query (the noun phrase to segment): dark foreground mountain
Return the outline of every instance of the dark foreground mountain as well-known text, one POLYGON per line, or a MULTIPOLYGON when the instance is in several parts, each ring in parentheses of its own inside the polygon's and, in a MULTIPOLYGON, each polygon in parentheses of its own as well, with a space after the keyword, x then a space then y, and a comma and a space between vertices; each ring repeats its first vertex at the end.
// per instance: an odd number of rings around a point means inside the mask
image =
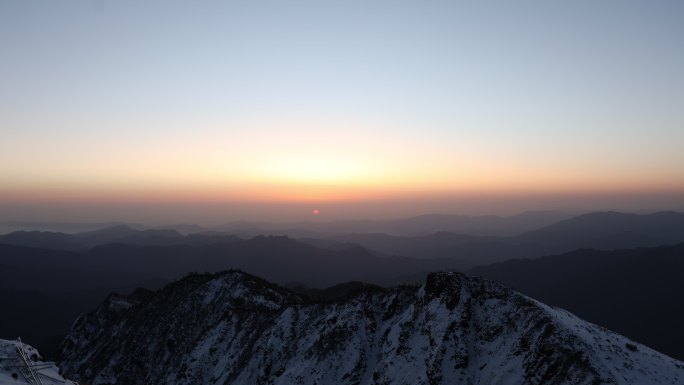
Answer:
POLYGON ((684 243, 679 245, 611 251, 581 250, 561 255, 534 259, 513 260, 469 270, 469 274, 486 277, 501 282, 543 302, 570 310, 582 318, 617 331, 679 359, 684 359, 684 283, 682 277, 684 270, 684 243))
POLYGON ((97 287, 110 287, 125 286, 155 279, 175 280, 191 272, 214 272, 234 268, 251 271, 277 283, 300 282, 313 287, 323 287, 354 280, 383 284, 405 275, 455 267, 455 262, 448 260, 425 260, 401 257, 380 257, 358 246, 336 251, 317 247, 284 237, 260 236, 253 239, 214 243, 203 245, 174 245, 164 246, 154 245, 108 244, 80 252, 42 249, 0 244, 0 264, 14 273, 5 277, 0 287, 28 290, 73 290, 97 287))
POLYGON ((427 260, 393 257, 378 257, 357 246, 343 250, 335 251, 322 249, 283 237, 259 237, 249 240, 232 240, 204 245, 145 246, 141 245, 109 244, 82 251, 51 250, 0 244, 0 313, 12 316, 0 320, 0 338, 15 338, 20 335, 51 359, 56 350, 54 342, 63 337, 77 316, 94 308, 111 292, 128 292, 139 286, 156 289, 191 272, 214 272, 234 268, 251 271, 282 284, 297 282, 310 287, 324 287, 353 280, 385 284, 406 276, 455 266, 449 261, 427 260))
POLYGON ((549 307, 495 283, 454 273, 432 273, 423 286, 406 286, 387 289, 368 287, 341 299, 330 301, 316 301, 244 273, 234 271, 217 274, 191 275, 156 292, 140 291, 128 296, 112 295, 95 311, 79 319, 64 343, 62 368, 66 376, 87 384, 313 384, 324 385, 357 384, 573 384, 680 384, 684 382, 684 364, 595 325, 585 322, 562 310, 549 307))

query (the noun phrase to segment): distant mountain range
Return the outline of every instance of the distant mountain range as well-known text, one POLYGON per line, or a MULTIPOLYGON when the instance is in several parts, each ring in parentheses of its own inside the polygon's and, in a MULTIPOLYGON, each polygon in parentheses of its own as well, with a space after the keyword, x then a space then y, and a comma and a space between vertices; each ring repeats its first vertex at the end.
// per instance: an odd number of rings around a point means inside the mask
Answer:
MULTIPOLYGON (((365 248, 375 255, 457 260, 459 268, 464 269, 514 258, 527 258, 567 252, 580 248, 611 249, 654 246, 684 242, 684 213, 662 212, 643 215, 612 212, 597 212, 567 219, 514 236, 490 236, 456 233, 444 230, 447 226, 469 218, 470 224, 487 222, 496 227, 504 223, 519 223, 523 218, 530 223, 560 215, 552 213, 528 213, 509 218, 493 217, 426 216, 397 221, 389 221, 380 226, 408 229, 428 221, 431 226, 446 226, 439 231, 417 236, 400 236, 383 233, 371 233, 357 232, 332 236, 326 233, 318 233, 301 229, 283 232, 307 234, 300 241, 328 250, 341 251, 359 246, 365 248)), ((51 249, 82 251, 98 246, 116 243, 145 246, 172 246, 181 245, 196 246, 237 242, 243 238, 220 231, 207 231, 189 234, 185 234, 173 229, 138 229, 123 224, 103 229, 74 234, 34 231, 18 231, 0 237, 0 244, 8 244, 51 249)), ((382 223, 359 221, 356 228, 369 228, 382 223)), ((347 225, 351 226, 352 222, 331 222, 320 226, 347 225)), ((252 229, 268 233, 277 231, 252 229)))
POLYGON ((16 231, 37 231, 58 232, 74 234, 99 230, 123 225, 138 230, 162 229, 175 230, 183 234, 190 234, 210 231, 211 229, 207 227, 203 227, 197 224, 168 224, 161 226, 150 226, 139 223, 121 222, 116 221, 102 222, 56 222, 34 221, 5 221, 0 223, 0 234, 10 233, 16 231))
POLYGON ((561 255, 532 259, 511 260, 470 270, 468 274, 485 277, 502 283, 543 302, 569 310, 581 317, 619 332, 679 359, 684 359, 684 278, 684 243, 672 246, 608 251, 601 251, 584 249, 561 255))
MULTIPOLYGON (((514 236, 502 237, 441 232, 409 237, 375 233, 338 235, 296 240, 285 237, 260 236, 246 240, 233 235, 215 231, 185 234, 173 229, 141 229, 119 224, 108 228, 73 234, 33 231, 20 231, 0 236, 0 309, 21 314, 0 321, 0 338, 14 338, 18 335, 30 337, 29 341, 49 355, 54 353, 55 342, 79 313, 90 309, 110 292, 128 293, 139 286, 154 289, 191 272, 214 272, 232 268, 238 268, 295 288, 301 293, 327 298, 356 285, 346 282, 355 281, 367 284, 391 285, 407 282, 422 282, 429 271, 446 270, 466 270, 478 265, 518 258, 531 258, 564 253, 583 248, 603 249, 645 247, 684 242, 684 214, 671 212, 642 215, 603 212, 578 216, 514 236), (34 328, 36 319, 46 321, 41 310, 56 313, 44 327, 34 328), (322 292, 318 289, 342 283, 341 287, 322 292)), ((643 331, 639 335, 638 324, 620 323, 620 319, 639 319, 639 315, 631 316, 627 311, 604 314, 606 307, 595 308, 596 314, 576 304, 540 295, 555 293, 552 287, 544 287, 545 277, 555 277, 547 283, 558 285, 566 273, 562 268, 554 273, 541 273, 527 284, 537 283, 537 286, 520 288, 524 293, 570 309, 592 321, 610 327, 678 357, 684 356, 677 346, 664 343, 662 330, 675 330, 673 325, 654 325, 658 339, 643 331)), ((471 270, 518 287, 518 277, 504 275, 499 277, 471 270)), ((653 286, 668 287, 675 276, 662 274, 662 285, 654 277, 653 286)), ((653 268, 644 260, 634 269, 648 271, 653 268)), ((596 306, 588 292, 582 301, 585 306, 596 306)), ((586 272, 602 271, 599 265, 586 265, 586 272)), ((628 272, 616 271, 616 280, 626 277, 628 272)), ((582 281, 581 269, 573 279, 576 284, 582 281)), ((616 304, 620 295, 614 292, 614 300, 601 299, 616 304)), ((585 250, 574 254, 580 261, 582 253, 595 253, 585 250)), ((600 283, 601 276, 597 275, 594 280, 600 283)), ((659 309, 669 306, 664 301, 659 309)), ((630 276, 637 283, 644 281, 630 276)), ((680 320, 676 312, 672 319, 680 320)))
POLYGON ((597 212, 564 220, 548 226, 511 237, 476 236, 443 232, 417 237, 403 237, 384 234, 349 234, 329 239, 330 244, 326 246, 315 240, 305 239, 303 241, 319 244, 324 247, 336 247, 334 241, 344 244, 356 244, 387 255, 400 255, 419 258, 451 258, 459 261, 459 266, 466 268, 517 258, 530 258, 567 252, 581 248, 590 248, 607 250, 613 249, 656 246, 684 242, 684 213, 665 212, 643 215, 608 212, 597 212))
POLYGON ((106 228, 74 234, 43 231, 17 231, 0 237, 0 244, 7 244, 32 247, 63 250, 82 251, 97 246, 118 243, 123 244, 156 246, 169 245, 202 245, 220 243, 228 243, 243 240, 235 236, 214 232, 205 232, 185 235, 173 229, 151 229, 141 230, 122 224, 106 228))
POLYGON ((445 231, 476 235, 495 235, 504 236, 513 235, 545 226, 572 217, 568 214, 555 211, 531 211, 508 217, 491 215, 481 216, 448 215, 444 214, 428 214, 408 218, 389 220, 342 220, 326 222, 315 221, 292 223, 279 223, 239 221, 217 226, 212 229, 248 237, 265 234, 282 235, 293 237, 308 237, 317 238, 352 233, 382 233, 400 236, 418 236, 445 231))
POLYGON ((424 285, 389 288, 363 287, 345 297, 326 301, 314 300, 247 274, 233 271, 212 275, 206 274, 189 276, 156 292, 140 291, 127 296, 112 295, 97 309, 77 321, 65 341, 60 365, 65 375, 82 383, 97 385, 120 383, 133 385, 200 384, 317 384, 322 385, 363 384, 461 384, 484 385, 527 384, 590 385, 681 384, 684 380, 684 364, 612 332, 584 321, 565 311, 549 307, 495 283, 454 273, 429 274, 424 285))
POLYGON ((630 247, 653 246, 684 241, 684 213, 672 212, 661 212, 643 215, 614 212, 597 212, 576 217, 525 233, 515 238, 523 242, 533 242, 561 248, 586 248, 609 249, 630 247))
POLYGON ((508 217, 491 215, 473 216, 438 214, 427 214, 409 218, 386 220, 357 220, 311 221, 279 223, 248 221, 236 221, 216 226, 202 226, 195 224, 174 224, 152 227, 134 223, 109 222, 97 223, 73 223, 12 221, 0 223, 0 230, 7 229, 8 233, 16 230, 79 233, 124 225, 137 230, 150 230, 161 229, 174 230, 183 234, 190 234, 214 231, 233 234, 246 238, 262 235, 286 235, 292 237, 317 237, 337 235, 353 232, 380 232, 395 235, 404 235, 408 236, 423 235, 441 231, 448 231, 476 235, 495 235, 504 236, 517 234, 551 224, 571 217, 571 215, 555 211, 530 211, 508 217))

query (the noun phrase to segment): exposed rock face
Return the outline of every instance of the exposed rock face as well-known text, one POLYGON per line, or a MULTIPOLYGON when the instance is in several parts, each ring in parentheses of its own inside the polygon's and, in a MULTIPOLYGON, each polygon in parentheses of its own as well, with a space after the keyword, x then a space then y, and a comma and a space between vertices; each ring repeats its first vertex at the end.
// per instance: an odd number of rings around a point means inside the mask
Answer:
POLYGON ((432 273, 423 286, 405 286, 388 289, 368 287, 339 300, 324 302, 312 300, 247 274, 233 271, 218 274, 189 276, 155 293, 140 292, 128 297, 112 296, 99 308, 78 321, 64 344, 62 368, 69 377, 90 384, 344 384, 684 384, 684 364, 595 325, 585 322, 562 310, 549 307, 495 283, 454 273, 432 273))

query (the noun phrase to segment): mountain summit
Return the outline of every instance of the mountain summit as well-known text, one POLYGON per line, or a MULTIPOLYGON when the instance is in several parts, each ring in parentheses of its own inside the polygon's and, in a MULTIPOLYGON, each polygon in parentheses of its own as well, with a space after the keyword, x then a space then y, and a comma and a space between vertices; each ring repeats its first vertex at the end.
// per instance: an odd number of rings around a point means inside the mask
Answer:
POLYGON ((362 288, 336 301, 316 301, 242 272, 231 271, 217 274, 191 275, 156 292, 137 292, 130 296, 112 295, 95 311, 78 320, 65 341, 61 366, 65 374, 83 383, 98 384, 356 384, 673 384, 684 382, 684 364, 595 325, 586 322, 565 311, 544 305, 499 284, 480 278, 471 278, 458 273, 431 273, 423 286, 403 286, 387 289, 376 287, 362 288))

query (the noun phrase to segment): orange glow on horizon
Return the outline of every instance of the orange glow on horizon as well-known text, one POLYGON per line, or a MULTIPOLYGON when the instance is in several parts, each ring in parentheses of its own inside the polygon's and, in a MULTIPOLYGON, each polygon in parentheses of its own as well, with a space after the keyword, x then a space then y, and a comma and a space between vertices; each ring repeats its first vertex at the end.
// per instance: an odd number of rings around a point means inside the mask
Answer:
POLYGON ((86 203, 147 203, 204 202, 210 203, 233 202, 295 203, 316 202, 400 201, 407 199, 425 199, 470 197, 557 196, 580 196, 613 194, 621 196, 644 194, 684 194, 684 187, 679 188, 664 186, 660 188, 626 185, 618 188, 608 185, 590 187, 577 185, 573 186, 543 186, 529 184, 527 188, 491 185, 477 188, 449 188, 432 185, 408 185, 365 186, 325 184, 297 184, 275 183, 250 184, 244 183, 234 187, 224 184, 198 186, 193 188, 177 186, 139 188, 120 186, 58 186, 51 186, 39 189, 8 189, 0 190, 0 203, 56 203, 63 202, 86 203))
MULTIPOLYGON (((101 140, 93 140, 86 146, 74 146, 78 141, 73 138, 64 142, 36 141, 29 136, 15 138, 15 143, 0 154, 4 160, 0 165, 0 202, 315 202, 389 200, 419 197, 479 195, 544 195, 608 193, 626 194, 684 192, 684 179, 679 168, 666 166, 672 163, 667 157, 662 160, 640 159, 627 152, 607 157, 578 156, 575 148, 533 146, 521 148, 483 138, 444 139, 421 134, 421 130, 407 130, 396 124, 382 124, 377 122, 293 121, 268 121, 205 128, 205 135, 196 135, 180 129, 165 136, 163 140, 153 135, 141 138, 118 135, 101 140)), ((465 126, 464 132, 474 130, 465 126)))
POLYGON ((67 154, 48 143, 30 147, 16 146, 4 154, 9 159, 33 158, 31 162, 0 162, 0 174, 3 178, 0 188, 0 203, 21 202, 297 202, 345 202, 467 196, 520 196, 525 195, 677 193, 684 192, 684 179, 676 177, 682 172, 676 168, 642 169, 643 165, 617 165, 579 157, 560 162, 540 160, 547 154, 513 153, 492 148, 461 146, 454 149, 445 144, 426 143, 417 136, 393 134, 391 141, 365 126, 352 129, 339 129, 340 135, 317 135, 310 125, 292 134, 295 128, 285 127, 290 135, 277 134, 262 142, 258 134, 248 137, 205 139, 179 138, 156 145, 129 147, 125 153, 115 150, 116 146, 86 148, 79 154, 67 154), (12 153, 21 149, 30 148, 34 153, 12 153))

